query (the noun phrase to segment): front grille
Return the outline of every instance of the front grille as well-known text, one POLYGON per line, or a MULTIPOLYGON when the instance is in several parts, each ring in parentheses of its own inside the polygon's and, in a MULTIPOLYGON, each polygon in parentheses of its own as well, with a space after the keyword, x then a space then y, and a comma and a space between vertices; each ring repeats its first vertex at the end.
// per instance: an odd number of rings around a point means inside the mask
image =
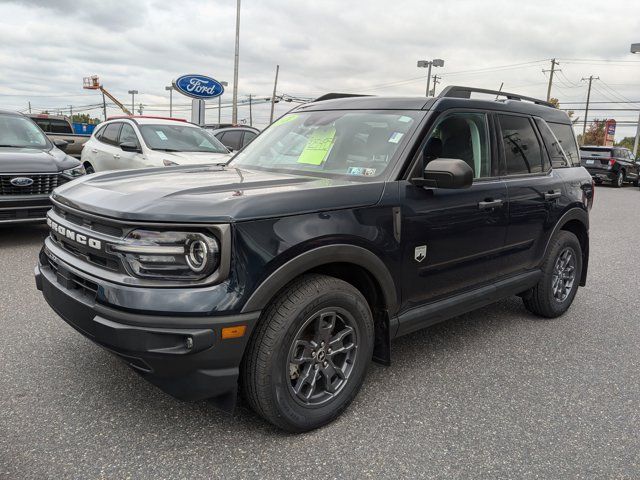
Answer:
POLYGON ((66 182, 68 180, 59 174, 2 174, 0 177, 0 195, 48 195, 58 186, 66 182), (33 183, 27 186, 16 186, 10 182, 15 178, 26 178, 31 179, 33 183))
POLYGON ((122 228, 109 224, 103 221, 97 220, 91 217, 81 215, 65 210, 57 205, 53 207, 54 212, 62 218, 73 224, 81 226, 100 233, 118 238, 122 237, 124 233, 122 228))
POLYGON ((16 210, 6 209, 0 210, 0 221, 8 221, 19 220, 24 221, 34 219, 44 219, 46 216, 46 214, 50 207, 39 207, 15 209, 16 210))

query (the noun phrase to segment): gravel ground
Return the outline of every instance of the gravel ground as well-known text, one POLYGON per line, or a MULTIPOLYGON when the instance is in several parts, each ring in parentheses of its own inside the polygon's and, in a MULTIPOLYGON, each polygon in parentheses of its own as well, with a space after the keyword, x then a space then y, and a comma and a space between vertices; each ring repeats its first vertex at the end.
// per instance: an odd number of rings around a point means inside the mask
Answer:
POLYGON ((640 478, 640 289, 638 285, 636 244, 640 238, 640 191, 635 188, 614 189, 598 187, 591 228, 591 260, 588 287, 580 289, 571 310, 562 318, 544 321, 529 314, 515 297, 393 342, 393 365, 387 368, 373 365, 363 388, 353 405, 334 423, 317 431, 298 436, 283 434, 243 407, 234 418, 217 411, 207 402, 185 403, 174 400, 137 376, 122 363, 75 332, 52 312, 34 286, 33 270, 45 227, 7 227, 0 230, 0 478, 16 479, 109 478, 432 478, 640 478))

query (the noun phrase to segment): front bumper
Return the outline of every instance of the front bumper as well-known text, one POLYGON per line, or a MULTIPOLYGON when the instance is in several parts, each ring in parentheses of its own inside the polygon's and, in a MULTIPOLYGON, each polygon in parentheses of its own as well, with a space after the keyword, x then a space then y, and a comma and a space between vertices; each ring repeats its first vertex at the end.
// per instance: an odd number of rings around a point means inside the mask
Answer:
POLYGON ((48 195, 8 195, 0 197, 0 225, 5 224, 42 222, 46 220, 46 213, 51 207, 51 203, 48 195))
MULTIPOLYGON (((220 316, 187 316, 147 315, 115 309, 96 301, 91 289, 83 288, 77 277, 58 262, 54 266, 46 260, 41 252, 41 259, 35 270, 36 285, 54 311, 71 326, 89 339, 118 356, 149 381, 176 398, 184 400, 198 400, 210 398, 223 410, 232 411, 236 403, 239 366, 251 331, 261 312, 220 316), (223 340, 221 336, 222 327, 246 324, 246 332, 243 337, 223 340)), ((87 283, 101 288, 99 279, 85 279, 87 283)), ((193 289, 184 288, 183 295, 188 296, 193 289)))

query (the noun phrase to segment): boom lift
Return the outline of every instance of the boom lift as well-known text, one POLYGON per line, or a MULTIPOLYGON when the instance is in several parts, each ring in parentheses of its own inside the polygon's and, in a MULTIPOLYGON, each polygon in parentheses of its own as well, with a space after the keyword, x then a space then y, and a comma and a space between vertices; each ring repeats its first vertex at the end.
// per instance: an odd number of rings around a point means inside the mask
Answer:
POLYGON ((111 101, 117 105, 126 115, 132 115, 132 113, 119 101, 110 93, 104 88, 100 82, 98 75, 94 75, 83 78, 83 88, 91 90, 100 90, 103 95, 103 100, 105 121, 107 117, 106 112, 106 104, 104 104, 104 96, 108 97, 111 101))

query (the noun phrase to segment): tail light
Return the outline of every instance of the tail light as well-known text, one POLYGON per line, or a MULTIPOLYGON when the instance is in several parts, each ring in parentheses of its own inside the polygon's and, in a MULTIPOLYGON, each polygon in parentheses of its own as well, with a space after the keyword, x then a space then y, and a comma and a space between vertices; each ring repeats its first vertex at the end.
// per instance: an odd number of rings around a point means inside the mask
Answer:
POLYGON ((616 159, 614 158, 610 158, 609 161, 609 165, 612 166, 616 163, 616 159))

